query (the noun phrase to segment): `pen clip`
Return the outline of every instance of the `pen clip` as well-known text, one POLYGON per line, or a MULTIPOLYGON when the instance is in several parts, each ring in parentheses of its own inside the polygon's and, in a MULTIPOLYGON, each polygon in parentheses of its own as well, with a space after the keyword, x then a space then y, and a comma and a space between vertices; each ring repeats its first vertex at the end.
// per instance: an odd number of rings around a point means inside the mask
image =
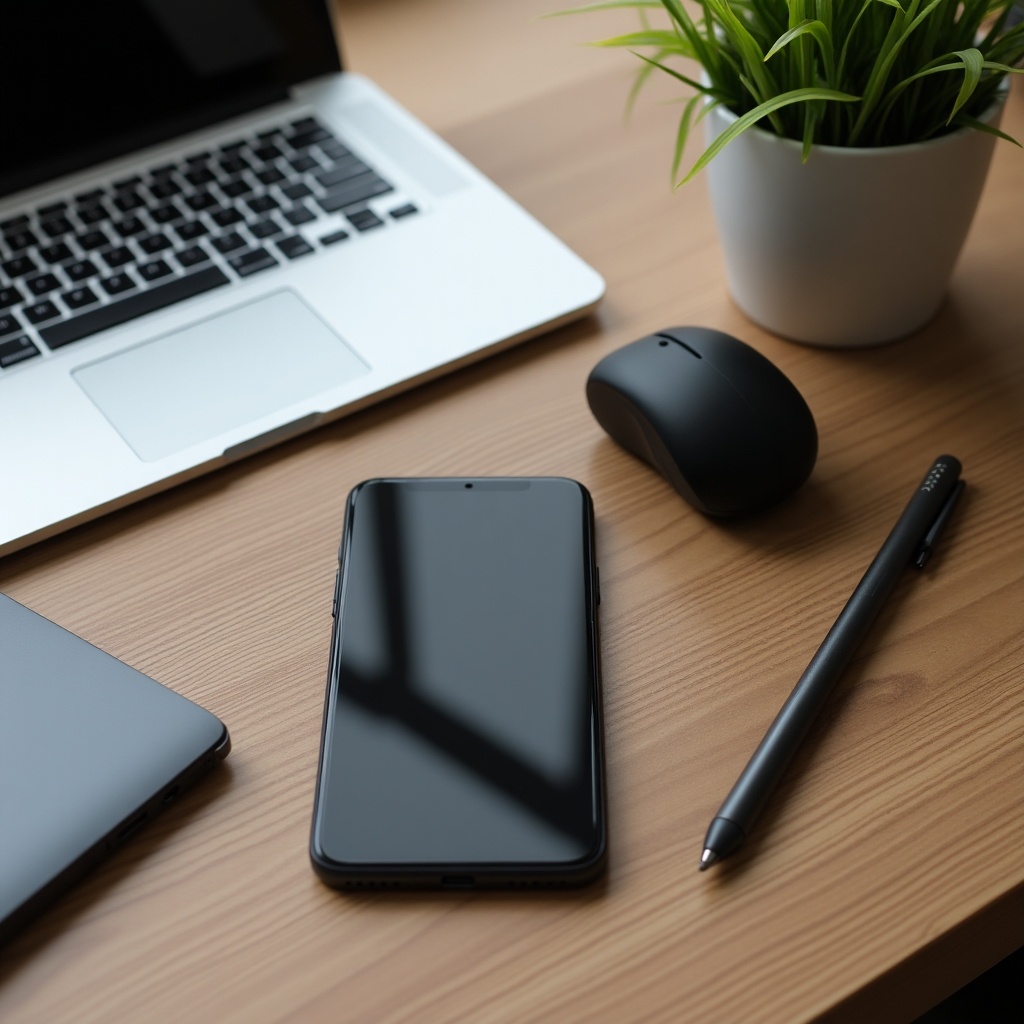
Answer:
POLYGON ((914 566, 919 569, 923 568, 931 555, 940 536, 948 523, 954 508, 965 488, 965 482, 961 479, 956 483, 918 547, 913 559, 914 566))

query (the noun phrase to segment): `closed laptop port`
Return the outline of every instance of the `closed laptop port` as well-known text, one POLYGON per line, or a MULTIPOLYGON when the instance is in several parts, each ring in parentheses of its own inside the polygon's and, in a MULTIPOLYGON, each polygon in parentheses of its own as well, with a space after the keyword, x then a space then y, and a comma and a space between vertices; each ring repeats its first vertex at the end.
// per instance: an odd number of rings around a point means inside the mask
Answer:
POLYGON ((445 889, 470 889, 475 887, 475 880, 473 876, 463 875, 441 876, 441 887, 445 889))
POLYGON ((133 818, 124 826, 119 831, 117 835, 117 841, 121 841, 127 838, 141 826, 148 816, 148 811, 142 811, 133 818))

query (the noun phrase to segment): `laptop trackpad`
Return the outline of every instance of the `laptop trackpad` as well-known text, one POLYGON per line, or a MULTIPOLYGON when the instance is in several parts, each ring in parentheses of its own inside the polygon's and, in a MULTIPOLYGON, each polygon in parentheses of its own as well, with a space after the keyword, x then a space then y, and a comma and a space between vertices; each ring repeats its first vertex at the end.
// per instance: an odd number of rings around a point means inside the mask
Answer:
POLYGON ((76 381, 143 461, 153 461, 239 427, 368 372, 370 368, 295 292, 283 290, 73 371, 76 381))

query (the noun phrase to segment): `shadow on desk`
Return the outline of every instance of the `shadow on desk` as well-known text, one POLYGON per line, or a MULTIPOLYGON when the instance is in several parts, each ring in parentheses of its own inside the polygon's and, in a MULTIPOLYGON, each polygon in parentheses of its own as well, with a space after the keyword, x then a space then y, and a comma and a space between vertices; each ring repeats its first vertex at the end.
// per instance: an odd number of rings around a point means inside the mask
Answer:
POLYGON ((938 1005, 915 1020, 913 1024, 1015 1024, 1024 1018, 1024 947, 1012 954, 938 1005))

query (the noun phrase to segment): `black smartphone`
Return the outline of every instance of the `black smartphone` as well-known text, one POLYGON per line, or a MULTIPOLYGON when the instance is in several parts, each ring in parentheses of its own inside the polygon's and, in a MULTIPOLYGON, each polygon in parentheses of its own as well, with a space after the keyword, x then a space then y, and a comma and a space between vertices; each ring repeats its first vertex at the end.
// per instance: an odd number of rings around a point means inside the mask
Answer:
POLYGON ((606 843, 597 614, 598 592, 592 501, 582 484, 563 478, 372 479, 355 487, 348 499, 335 589, 334 620, 310 849, 313 867, 325 882, 341 888, 423 887, 453 888, 579 885, 596 877, 604 866, 606 843))

